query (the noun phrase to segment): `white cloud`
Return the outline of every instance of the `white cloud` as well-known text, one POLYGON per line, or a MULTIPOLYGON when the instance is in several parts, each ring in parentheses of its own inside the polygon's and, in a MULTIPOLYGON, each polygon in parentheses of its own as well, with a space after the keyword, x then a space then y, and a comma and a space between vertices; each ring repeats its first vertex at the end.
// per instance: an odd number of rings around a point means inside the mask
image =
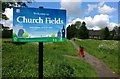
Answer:
POLYGON ((74 23, 77 21, 79 21, 83 22, 83 20, 79 18, 76 18, 76 19, 71 22, 74 23))
POLYGON ((93 18, 89 16, 90 17, 85 17, 83 20, 85 21, 87 26, 90 28, 92 28, 94 25, 93 18))
POLYGON ((112 7, 105 5, 101 7, 98 7, 98 11, 103 14, 110 14, 115 11, 116 11, 116 9, 112 7))
POLYGON ((9 9, 11 8, 6 8, 4 13, 2 14, 5 14, 9 19, 10 20, 12 21, 13 19, 13 8, 9 9))
POLYGON ((86 5, 88 6, 88 8, 86 12, 88 14, 94 10, 99 8, 97 7, 102 7, 104 5, 104 1, 103 1, 98 4, 90 4, 86 5))
POLYGON ((103 1, 99 3, 98 6, 98 7, 102 7, 104 5, 105 1, 103 1))
POLYGON ((13 27, 12 21, 10 20, 6 20, 2 19, 1 21, 0 19, 0 24, 2 24, 6 27, 10 27, 11 30, 13 27))
POLYGON ((99 14, 101 15, 95 15, 93 19, 93 24, 96 24, 94 25, 98 26, 102 28, 108 25, 109 23, 109 19, 111 18, 107 15, 99 14))
POLYGON ((98 10, 99 13, 106 14, 110 14, 115 11, 116 11, 116 8, 111 7, 107 5, 106 5, 104 1, 101 2, 97 4, 88 4, 88 8, 86 12, 88 14, 94 10, 96 10, 94 9, 98 10))
POLYGON ((110 16, 102 14, 98 15, 93 16, 95 17, 91 17, 89 16, 90 17, 86 17, 83 19, 77 18, 68 23, 67 25, 69 25, 73 24, 77 21, 81 21, 81 22, 85 21, 86 23, 87 28, 90 29, 99 30, 107 26, 109 29, 110 30, 112 30, 114 26, 115 26, 119 25, 115 23, 110 23, 109 18, 110 20, 110 16))
POLYGON ((66 25, 67 28, 69 25, 75 24, 76 20, 77 21, 83 22, 83 20, 79 18, 76 18, 76 19, 69 21, 66 25))
POLYGON ((88 4, 88 8, 86 14, 87 12, 87 14, 91 12, 96 8, 97 8, 97 7, 96 3, 95 5, 88 4))
POLYGON ((6 20, 3 20, 5 19, 0 20, 0 23, 4 25, 5 26, 10 27, 11 30, 13 27, 13 8, 9 9, 11 8, 6 8, 4 13, 2 14, 4 14, 10 19, 6 20))
POLYGON ((93 29, 94 30, 98 30, 102 29, 98 26, 95 26, 91 28, 87 28, 91 30, 93 29))
POLYGON ((109 24, 109 17, 110 16, 101 14, 99 15, 95 15, 93 18, 89 16, 90 17, 86 17, 83 19, 86 23, 86 25, 90 28, 95 27, 93 26, 98 26, 99 28, 103 28, 109 24))
POLYGON ((81 10, 81 0, 76 0, 74 3, 74 0, 61 0, 61 9, 66 9, 67 11, 68 16, 70 17, 77 16, 81 15, 82 11, 81 10))
POLYGON ((108 26, 109 30, 113 30, 114 27, 119 25, 115 23, 110 23, 108 26))

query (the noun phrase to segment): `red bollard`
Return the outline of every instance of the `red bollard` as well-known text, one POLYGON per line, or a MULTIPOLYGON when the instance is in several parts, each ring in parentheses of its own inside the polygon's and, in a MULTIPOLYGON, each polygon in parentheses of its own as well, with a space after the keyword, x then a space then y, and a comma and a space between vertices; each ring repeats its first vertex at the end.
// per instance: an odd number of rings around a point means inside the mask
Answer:
POLYGON ((81 52, 81 56, 84 57, 85 56, 84 53, 84 49, 85 48, 81 47, 80 52, 81 52))

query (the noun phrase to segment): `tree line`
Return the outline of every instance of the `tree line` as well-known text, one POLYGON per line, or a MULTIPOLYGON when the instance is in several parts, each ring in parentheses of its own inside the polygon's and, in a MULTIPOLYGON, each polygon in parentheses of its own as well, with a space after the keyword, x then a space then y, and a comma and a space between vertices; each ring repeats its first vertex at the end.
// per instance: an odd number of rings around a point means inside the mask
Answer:
POLYGON ((76 38, 84 39, 88 39, 89 37, 89 33, 88 35, 89 32, 86 26, 86 23, 84 22, 80 23, 82 22, 78 21, 76 23, 68 26, 67 29, 67 39, 76 38))
POLYGON ((106 27, 100 30, 101 34, 100 32, 101 36, 101 39, 110 40, 120 40, 120 26, 115 26, 111 32, 108 28, 109 27, 106 27))
MULTIPOLYGON (((73 24, 68 26, 67 29, 67 39, 75 38, 84 39, 89 39, 89 30, 88 30, 85 22, 83 20, 82 24, 80 21, 77 21, 73 24)), ((99 30, 100 32, 99 37, 100 35, 100 39, 107 40, 120 40, 120 26, 118 27, 119 26, 115 26, 111 32, 108 28, 109 27, 102 28, 104 29, 99 30)))

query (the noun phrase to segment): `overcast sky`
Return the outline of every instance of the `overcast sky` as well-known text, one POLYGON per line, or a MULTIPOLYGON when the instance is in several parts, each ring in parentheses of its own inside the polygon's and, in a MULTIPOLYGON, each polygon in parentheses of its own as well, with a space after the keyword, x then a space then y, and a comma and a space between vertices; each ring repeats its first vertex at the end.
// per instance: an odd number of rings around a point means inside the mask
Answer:
MULTIPOLYGON (((73 0, 64 0, 59 0, 56 2, 54 2, 56 0, 52 0, 54 1, 52 2, 46 2, 50 0, 48 0, 45 2, 41 2, 27 3, 28 7, 34 7, 38 8, 39 6, 43 6, 44 8, 61 9, 65 9, 67 12, 67 25, 69 25, 75 23, 77 21, 85 21, 87 25, 87 28, 90 29, 98 30, 105 27, 106 26, 108 26, 110 30, 116 25, 118 25, 118 2, 112 2, 112 1, 112 0, 111 1, 111 2, 105 2, 107 1, 103 0, 105 1, 95 2, 97 0, 92 0, 92 2, 89 2, 86 0, 88 2, 83 2, 80 0, 75 0, 74 1, 77 1, 78 2, 73 2, 73 1, 73 0)), ((9 19, 8 21, 4 20, 0 21, 0 23, 5 24, 3 25, 8 26, 12 28, 13 27, 12 22, 13 9, 11 9, 7 8, 7 10, 6 8, 4 14, 6 14, 9 19)), ((114 0, 114 1, 118 1, 119 0, 114 0)))

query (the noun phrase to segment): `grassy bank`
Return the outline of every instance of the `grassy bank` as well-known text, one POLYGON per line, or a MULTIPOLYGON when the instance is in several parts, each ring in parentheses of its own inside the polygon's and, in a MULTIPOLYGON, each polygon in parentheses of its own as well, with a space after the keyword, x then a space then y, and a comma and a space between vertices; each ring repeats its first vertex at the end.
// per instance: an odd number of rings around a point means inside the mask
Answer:
POLYGON ((91 53, 89 54, 93 55, 101 60, 107 64, 114 72, 118 74, 119 73, 120 73, 119 71, 118 73, 118 41, 110 40, 76 40, 75 42, 79 45, 83 46, 84 47, 86 52, 91 53))
MULTIPOLYGON (((75 56, 77 55, 77 51, 69 41, 68 42, 56 43, 44 43, 44 48, 43 65, 43 73, 45 77, 96 77, 97 75, 94 69, 88 64, 81 60, 74 59, 65 57, 62 55, 68 54, 66 55, 71 55, 75 56)), ((18 44, 12 43, 11 39, 3 39, 2 44, 2 62, 3 68, 2 66, 3 77, 38 77, 38 44, 36 43, 30 43, 18 44)))
POLYGON ((33 43, 18 44, 12 43, 11 39, 3 39, 2 48, 2 73, 3 77, 37 77, 38 75, 38 45, 32 44, 33 43))
POLYGON ((75 56, 77 55, 77 51, 76 50, 70 42, 69 41, 65 43, 53 43, 44 45, 44 50, 45 48, 44 53, 44 76, 47 77, 51 76, 52 77, 63 77, 63 76, 67 77, 65 76, 70 77, 95 77, 97 76, 95 70, 88 64, 81 60, 74 59, 65 57, 63 56, 64 54, 71 55, 75 55, 75 56))

